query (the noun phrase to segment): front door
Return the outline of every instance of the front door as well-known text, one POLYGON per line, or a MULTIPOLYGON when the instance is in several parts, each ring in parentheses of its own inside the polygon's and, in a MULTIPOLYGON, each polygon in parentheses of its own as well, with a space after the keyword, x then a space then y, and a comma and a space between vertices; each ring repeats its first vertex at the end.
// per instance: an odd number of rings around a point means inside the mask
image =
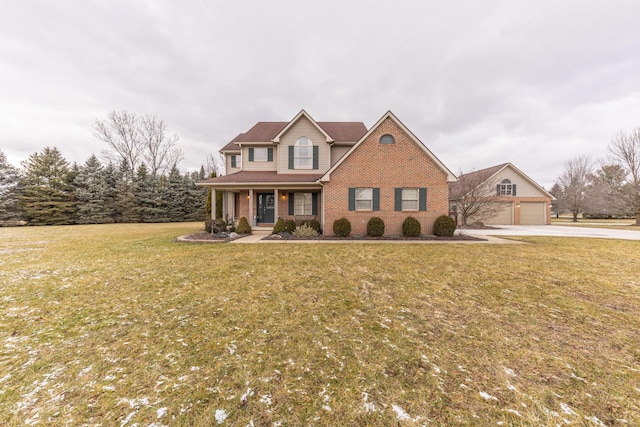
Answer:
POLYGON ((257 223, 274 223, 274 210, 275 198, 273 193, 257 193, 257 223))

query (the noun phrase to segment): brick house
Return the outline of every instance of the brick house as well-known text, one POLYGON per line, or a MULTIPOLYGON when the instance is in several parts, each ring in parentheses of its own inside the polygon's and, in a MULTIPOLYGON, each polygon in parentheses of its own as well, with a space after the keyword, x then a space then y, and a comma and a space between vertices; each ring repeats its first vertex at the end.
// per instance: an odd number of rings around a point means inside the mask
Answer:
POLYGON ((385 234, 401 234, 401 225, 406 217, 412 216, 421 222, 423 233, 431 234, 433 223, 438 216, 448 213, 449 202, 448 183, 456 180, 455 175, 410 131, 389 111, 368 130, 362 122, 317 122, 303 110, 289 122, 259 122, 246 132, 239 135, 219 151, 225 156, 227 175, 206 180, 198 184, 223 192, 223 219, 234 220, 244 216, 258 229, 272 229, 275 220, 280 217, 297 221, 315 219, 319 221, 325 234, 332 234, 333 221, 343 216, 351 221, 353 235, 365 234, 367 221, 376 215, 385 221, 385 234))

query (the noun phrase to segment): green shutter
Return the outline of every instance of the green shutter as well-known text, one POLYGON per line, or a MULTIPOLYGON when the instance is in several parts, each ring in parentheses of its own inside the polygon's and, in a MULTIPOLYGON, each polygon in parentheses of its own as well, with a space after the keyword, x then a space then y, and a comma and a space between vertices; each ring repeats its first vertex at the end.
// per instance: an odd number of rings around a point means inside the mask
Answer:
POLYGON ((516 196, 516 184, 512 184, 512 196, 516 196))
POLYGON ((254 148, 252 147, 250 148, 249 149, 249 161, 252 162, 254 161, 254 148))
POLYGON ((267 156, 268 158, 266 159, 270 162, 274 161, 273 160, 273 148, 268 148, 267 156))
POLYGON ((355 188, 349 188, 348 197, 348 206, 350 211, 354 211, 355 209, 355 188))
POLYGON ((288 193, 288 214, 290 215, 294 215, 294 193, 290 193, 292 192, 288 193))
POLYGON ((312 215, 317 215, 318 213, 318 194, 319 193, 315 192, 313 193, 312 194, 312 215))
POLYGON ((497 184, 497 196, 500 196, 500 184, 497 184))
POLYGON ((288 149, 288 169, 294 169, 294 146, 289 146, 288 149))
POLYGON ((397 211, 402 211, 402 188, 395 188, 394 191, 395 196, 394 201, 394 210, 397 211))
POLYGON ((380 188, 373 188, 373 192, 372 190, 373 196, 372 204, 373 206, 373 211, 380 211, 380 188))
POLYGON ((419 188, 419 211, 426 211, 427 209, 427 188, 419 188))
POLYGON ((237 166, 236 160, 236 156, 234 155, 232 155, 231 158, 231 166, 232 168, 236 168, 237 166))
POLYGON ((319 169, 319 147, 314 145, 313 148, 313 169, 315 170, 319 169))

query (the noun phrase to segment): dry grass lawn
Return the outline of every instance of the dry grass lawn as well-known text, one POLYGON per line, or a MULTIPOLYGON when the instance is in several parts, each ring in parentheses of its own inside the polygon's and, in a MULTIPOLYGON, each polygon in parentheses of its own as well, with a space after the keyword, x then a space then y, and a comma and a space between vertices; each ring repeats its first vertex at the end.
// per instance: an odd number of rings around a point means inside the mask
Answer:
POLYGON ((411 425, 640 425, 640 247, 637 242, 594 239, 526 238, 530 245, 447 245, 433 244, 281 245, 177 244, 172 238, 197 231, 201 224, 179 224, 0 228, 0 424, 159 426, 223 425, 238 426, 362 425, 366 426, 411 425))

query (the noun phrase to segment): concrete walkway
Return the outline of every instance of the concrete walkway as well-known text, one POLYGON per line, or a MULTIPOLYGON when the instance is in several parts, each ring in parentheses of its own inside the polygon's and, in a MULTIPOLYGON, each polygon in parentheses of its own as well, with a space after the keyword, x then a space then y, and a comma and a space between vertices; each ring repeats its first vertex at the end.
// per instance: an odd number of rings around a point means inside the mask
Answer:
POLYGON ((460 230, 465 234, 481 237, 485 237, 489 235, 494 236, 543 236, 566 237, 608 238, 611 239, 640 240, 640 231, 637 227, 628 229, 618 229, 596 228, 573 226, 549 225, 530 226, 516 225, 506 225, 504 226, 499 226, 495 229, 478 230, 474 229, 456 230, 457 234, 460 230))
POLYGON ((261 240, 268 235, 260 234, 254 234, 231 241, 230 244, 252 244, 256 243, 261 244, 524 244, 521 242, 491 236, 478 236, 476 237, 487 240, 455 240, 451 241, 445 240, 285 240, 261 240))

